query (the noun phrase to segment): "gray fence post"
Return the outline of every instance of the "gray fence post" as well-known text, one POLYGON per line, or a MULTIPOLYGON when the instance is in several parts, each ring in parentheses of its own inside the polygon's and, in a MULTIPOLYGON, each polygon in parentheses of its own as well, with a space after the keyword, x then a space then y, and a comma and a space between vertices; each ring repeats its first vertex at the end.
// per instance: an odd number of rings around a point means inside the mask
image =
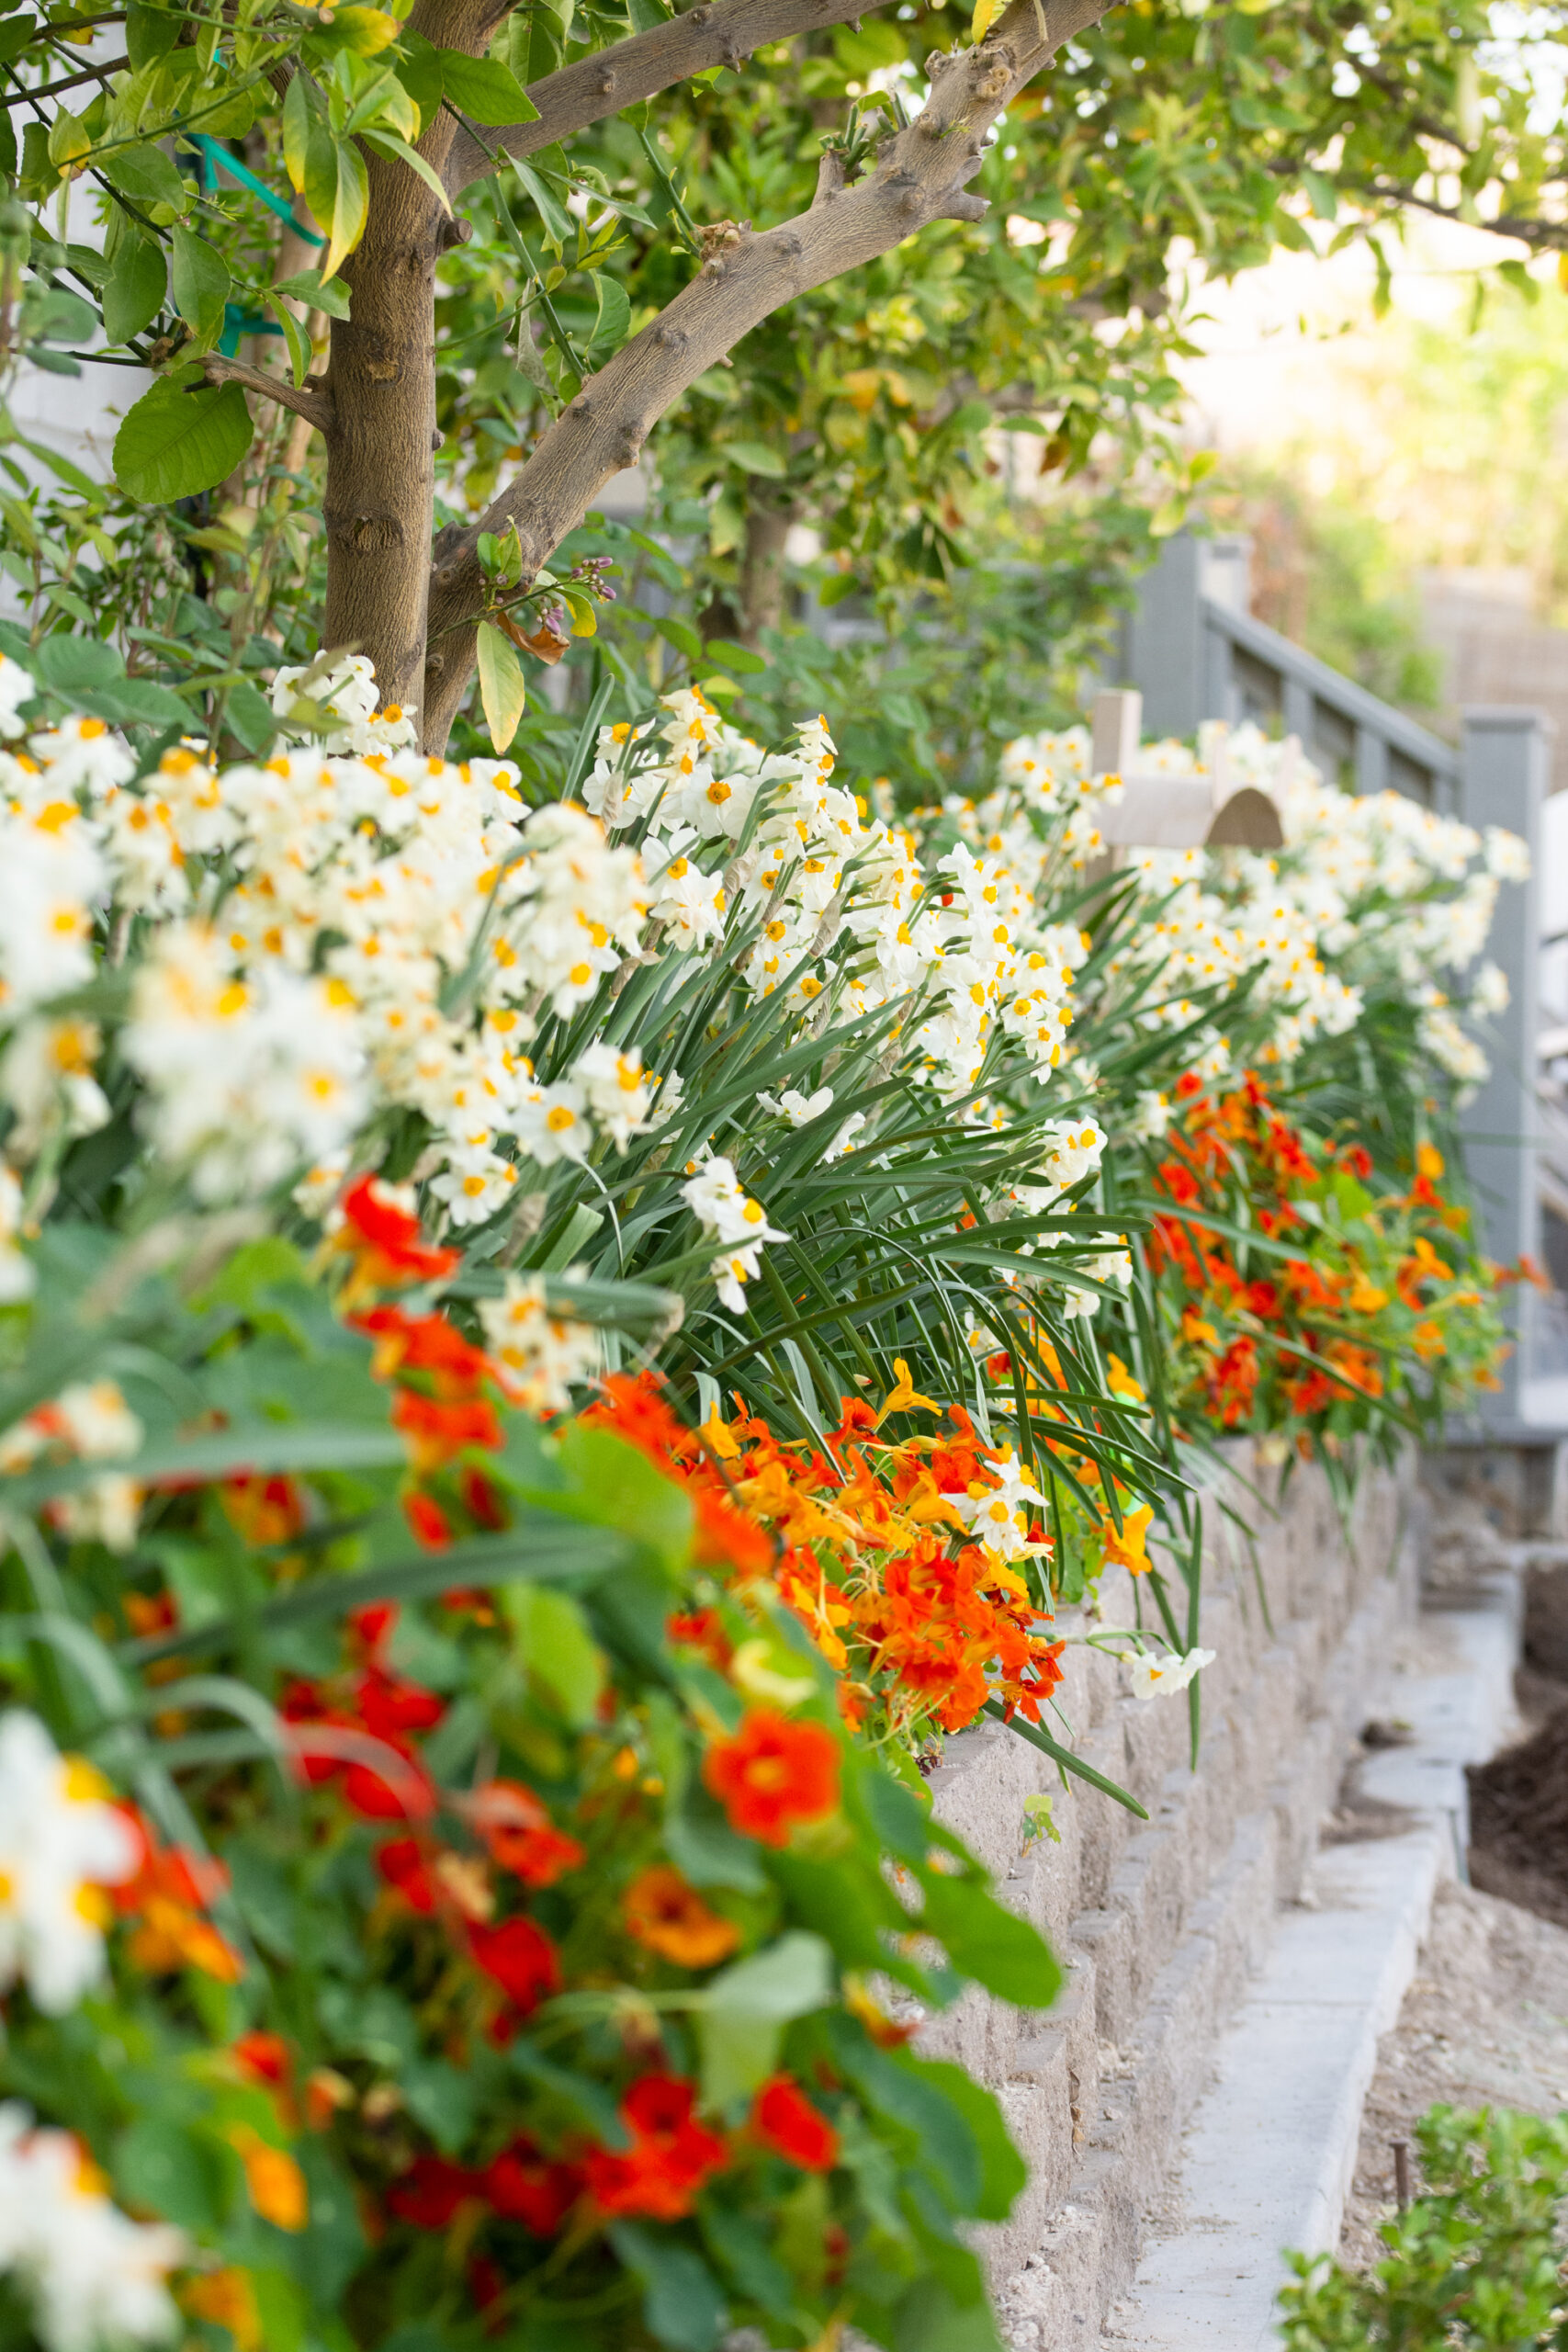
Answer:
POLYGON ((1228 681, 1228 643, 1213 639, 1204 621, 1204 598, 1246 612, 1251 541, 1239 536, 1201 540, 1183 531, 1164 541, 1158 562, 1139 582, 1138 596, 1124 628, 1120 675, 1105 684, 1134 685, 1144 693, 1144 731, 1156 737, 1190 738, 1205 719, 1235 718, 1228 681))
MULTIPOLYGON (((1497 825, 1523 838, 1531 856, 1531 877, 1522 884, 1502 883, 1487 954, 1504 969, 1510 986, 1510 1005, 1489 1026, 1483 1041, 1493 1068, 1463 1115, 1466 1159, 1482 1227, 1480 1238, 1487 1253, 1503 1263, 1540 1255, 1540 1216, 1537 1159, 1541 1145, 1537 1065, 1542 825, 1549 753, 1548 725, 1537 711, 1515 707, 1471 707, 1464 712, 1461 816, 1477 830, 1497 825)), ((1516 1349, 1503 1370, 1504 1389, 1487 1398, 1481 1410, 1487 1421, 1528 1421, 1535 1296, 1522 1284, 1502 1297, 1516 1349)))

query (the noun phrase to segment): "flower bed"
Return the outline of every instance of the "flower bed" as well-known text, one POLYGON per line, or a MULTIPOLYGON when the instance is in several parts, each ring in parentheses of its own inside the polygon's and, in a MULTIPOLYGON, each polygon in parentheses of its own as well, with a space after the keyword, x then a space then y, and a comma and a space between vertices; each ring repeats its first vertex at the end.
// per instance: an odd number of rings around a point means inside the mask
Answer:
POLYGON ((139 750, 3 663, 1 1251, 0 1497, 6 1517, 0 1733, 0 1971, 6 1977, 0 2295, 51 2352, 183 2333, 207 2345, 659 2344, 701 2352, 737 2324, 799 2344, 852 2324, 889 2347, 993 2340, 972 2225, 1002 2222, 1025 2177, 996 2102, 957 2062, 917 2053, 910 2029, 973 1986, 1024 2010, 1050 2005, 1059 1970, 928 1800, 945 1736, 993 1717, 1091 1805, 1143 1810, 1063 1706, 1073 1646, 1109 1657, 1198 1749, 1215 1448, 1244 1431, 1275 1464, 1312 1457, 1340 1490, 1490 1374, 1500 1329, 1450 1165, 1447 1106, 1478 1050, 1432 993, 1433 960, 1472 961, 1515 848, 1408 810, 1287 783, 1281 858, 1152 856, 1104 876, 1082 732, 1014 745, 988 800, 901 811, 885 781, 843 790, 823 719, 774 752, 744 742, 695 692, 583 735, 563 776, 418 758, 362 668, 280 675, 276 756, 226 770, 167 737, 139 750))

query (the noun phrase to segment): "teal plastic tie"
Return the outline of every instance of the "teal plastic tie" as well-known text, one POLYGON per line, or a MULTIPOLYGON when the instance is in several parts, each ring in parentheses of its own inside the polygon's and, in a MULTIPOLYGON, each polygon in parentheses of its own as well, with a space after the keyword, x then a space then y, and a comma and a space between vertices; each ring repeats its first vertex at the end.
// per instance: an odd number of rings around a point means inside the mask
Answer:
POLYGON ((243 336, 265 334, 281 336, 284 331, 281 326, 263 315, 229 302, 225 307, 224 330, 218 347, 222 356, 235 356, 243 336))
POLYGON ((209 166, 220 169, 263 200, 265 204, 307 242, 316 247, 322 247, 327 241, 320 233, 300 224, 295 218, 291 206, 209 134, 196 132, 189 135, 209 166))

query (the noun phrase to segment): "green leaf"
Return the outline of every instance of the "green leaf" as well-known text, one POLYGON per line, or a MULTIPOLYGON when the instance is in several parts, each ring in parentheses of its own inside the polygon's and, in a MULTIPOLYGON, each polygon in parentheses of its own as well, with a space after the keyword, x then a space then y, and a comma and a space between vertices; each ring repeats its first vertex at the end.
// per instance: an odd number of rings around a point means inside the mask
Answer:
POLYGON ((501 1596, 505 1613, 515 1632, 521 1658, 568 1723, 579 1730, 592 1724, 605 1680, 604 1662, 590 1633, 582 1611, 570 1597, 536 1584, 513 1584, 503 1589, 501 1596))
POLYGON ((349 140, 338 140, 332 142, 335 158, 335 173, 328 246, 320 269, 323 281, 333 277, 343 259, 356 247, 363 232, 368 210, 368 181, 364 159, 357 146, 349 140))
POLYGON ((698 2254, 664 2234, 632 2222, 613 2223, 607 2233, 620 2261, 644 2283, 644 2319, 652 2336, 673 2352, 713 2352, 726 2323, 726 2307, 716 2280, 698 2254))
POLYGON ((660 0, 627 0, 627 13, 635 35, 653 30, 668 19, 672 11, 660 0))
POLYGON ((402 2067, 398 2079, 408 2111, 431 2135, 443 2154, 456 2156, 466 2142, 473 2126, 479 2092, 472 2075, 438 2057, 423 2057, 402 2067))
POLYGON ((990 2304, 983 2292, 976 2301, 961 2301, 943 2280, 928 2277, 916 2283, 899 2302, 889 2352, 1002 2352, 990 2304))
POLYGON ((576 1488, 570 1507, 584 1519, 620 1529, 657 1553, 667 1568, 679 1572, 688 1560, 694 1525, 694 1509, 685 1488, 658 1469, 641 1452, 611 1431, 573 1421, 561 1432, 558 1459, 576 1488))
POLYGON ((1334 221, 1337 213, 1337 194, 1334 181, 1319 172, 1303 166, 1301 172, 1302 184, 1309 198, 1314 216, 1326 222, 1334 221))
POLYGON ((538 212, 547 243, 558 254, 573 238, 575 225, 557 199, 542 175, 523 160, 513 158, 513 169, 538 212))
POLYGON ((339 319, 347 320, 350 316, 350 290, 340 279, 334 279, 323 284, 317 270, 300 272, 278 283, 272 290, 274 296, 287 297, 339 319))
POLYGON ((626 289, 620 280, 601 271, 595 278, 598 303, 596 319, 588 345, 590 355, 607 357, 625 340, 630 326, 631 306, 626 289))
POLYGON ((774 1944, 721 1972, 700 1995, 695 2021, 702 2052, 704 2100, 719 2109, 756 2089, 774 2069, 784 2027, 792 2020, 826 2006, 832 1996, 833 1971, 829 1948, 819 1937, 796 1930, 786 1933, 774 1944))
POLYGON ((755 651, 728 640, 716 639, 709 640, 705 648, 705 658, 716 662, 738 674, 754 674, 765 672, 768 666, 766 661, 755 651))
POLYGON ((720 443, 718 454, 750 474, 779 478, 787 472, 787 458, 763 443, 748 439, 720 443))
POLYGON ((296 389, 303 388, 312 359, 312 346, 303 329, 287 303, 270 298, 268 305, 279 323, 289 355, 291 377, 296 389))
POLYGON ((968 2211, 979 2219, 995 2222, 1006 2221, 1028 2177, 1028 2167, 1010 2136, 998 2099, 961 2065, 950 2061, 915 2060, 924 2081, 942 2094, 962 2116, 978 2153, 981 2165, 980 2184, 968 2211))
POLYGON ((121 240, 103 291, 103 316, 106 339, 112 345, 125 345, 150 324, 163 305, 167 286, 167 271, 163 253, 156 242, 140 235, 126 235, 121 240))
POLYGON ((70 696, 85 689, 103 688, 124 677, 123 660, 116 649, 98 639, 57 632, 44 639, 29 657, 28 665, 37 679, 58 694, 70 696))
POLYGON ((105 155, 98 167, 113 187, 142 206, 166 203, 181 217, 190 209, 191 194, 173 162, 157 146, 146 145, 115 150, 105 155))
POLYGON ((472 58, 457 51, 437 50, 445 94, 451 106, 482 126, 513 126, 537 120, 537 111, 516 77, 505 64, 490 56, 472 58))
POLYGON ((1061 1766, 1122 1805, 1140 1819, 1148 1820, 1146 1809, 1126 1791, 1037 1726, 1017 1714, 1009 1719, 999 1701, 987 1701, 984 1712, 1007 1724, 1008 1728, 1061 1766))
POLYGON ((422 35, 406 28, 402 37, 403 54, 396 69, 400 82, 419 110, 422 132, 428 129, 441 105, 445 90, 440 51, 422 35))
POLYGON ((525 682, 517 652, 508 639, 494 624, 481 620, 478 629, 478 667, 481 702, 492 746, 498 756, 504 753, 515 735, 525 707, 525 682))
POLYGON ((426 160, 402 137, 384 128, 378 128, 359 133, 365 143, 390 158, 402 161, 421 177, 439 201, 444 211, 451 217, 451 205, 443 182, 426 160))
POLYGON ((167 727, 171 725, 189 726, 192 717, 191 707, 169 688, 145 679, 121 679, 109 687, 97 692, 79 690, 76 698, 81 708, 118 725, 139 723, 167 727))
POLYGON ((705 659, 705 650, 701 637, 687 624, 670 616, 661 616, 656 624, 660 635, 678 651, 694 662, 705 659))
POLYGON ((282 112, 283 152, 286 169, 296 193, 303 193, 309 161, 310 139, 314 114, 309 99, 314 85, 304 70, 297 70, 289 79, 282 112))
POLYGON ((242 461, 254 438, 254 424, 238 385, 186 390, 186 384, 200 384, 196 369, 183 369, 156 382, 127 413, 115 437, 113 461, 116 481, 128 494, 144 503, 168 504, 216 486, 242 461))
POLYGON ((1007 1908, 978 1880, 956 1876, 929 1866, 919 1871, 925 1897, 921 1921, 943 1943, 953 1968, 978 1982, 998 1997, 1022 2007, 1048 2007, 1062 1988, 1062 1972, 1043 1938, 1030 1923, 1007 1908))
POLYGON ((175 307, 200 344, 209 345, 217 341, 222 330, 231 281, 229 267, 212 244, 190 230, 175 224, 171 232, 171 282, 175 307))
POLYGON ((218 2225, 226 2205, 226 2163, 215 2149, 173 2121, 152 2115, 143 2115, 120 2136, 114 2152, 112 2170, 121 2196, 126 2201, 155 2211, 161 2217, 193 2233, 209 2232, 218 2225))

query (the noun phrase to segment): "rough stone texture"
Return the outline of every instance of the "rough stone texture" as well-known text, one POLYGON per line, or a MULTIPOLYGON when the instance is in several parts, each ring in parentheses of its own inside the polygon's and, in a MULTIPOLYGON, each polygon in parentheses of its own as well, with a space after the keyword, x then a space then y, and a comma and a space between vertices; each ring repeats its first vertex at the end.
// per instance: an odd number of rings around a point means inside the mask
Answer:
MULTIPOLYGON (((1201 1642, 1219 1655, 1202 1678, 1201 1738, 1196 1771, 1189 1768, 1189 1714, 1182 1700, 1129 1701, 1122 1668, 1101 1653, 1073 1644, 1060 1698, 1085 1757, 1145 1804, 1148 1824, 1076 1781, 1065 1794, 1049 1761, 998 1724, 955 1739, 931 1783, 940 1815, 981 1854, 1017 1907, 1042 1928, 1070 1969, 1067 1991, 1044 2018, 1019 2012, 976 1991, 921 2030, 922 2050, 960 2058, 997 2089, 1032 2176, 1010 2222, 985 2233, 1004 2332, 1017 2346, 1087 2352, 1136 2267, 1141 2214, 1170 2161, 1208 2074, 1216 2039, 1261 1960, 1278 1905, 1294 1898, 1395 1630, 1416 1611, 1414 1522, 1421 1509, 1413 1470, 1364 1472, 1346 1531, 1322 1472, 1298 1464, 1280 1498, 1278 1474, 1236 1445, 1224 1484, 1206 1494, 1201 1642), (1027 1838, 1026 1796, 1050 1793, 1061 1843, 1027 1838), (1224 1506, 1258 1531, 1249 1544, 1224 1506)), ((1106 1579, 1098 1622, 1069 1616, 1063 1630, 1079 1634, 1134 1623, 1132 1579, 1106 1579)))

